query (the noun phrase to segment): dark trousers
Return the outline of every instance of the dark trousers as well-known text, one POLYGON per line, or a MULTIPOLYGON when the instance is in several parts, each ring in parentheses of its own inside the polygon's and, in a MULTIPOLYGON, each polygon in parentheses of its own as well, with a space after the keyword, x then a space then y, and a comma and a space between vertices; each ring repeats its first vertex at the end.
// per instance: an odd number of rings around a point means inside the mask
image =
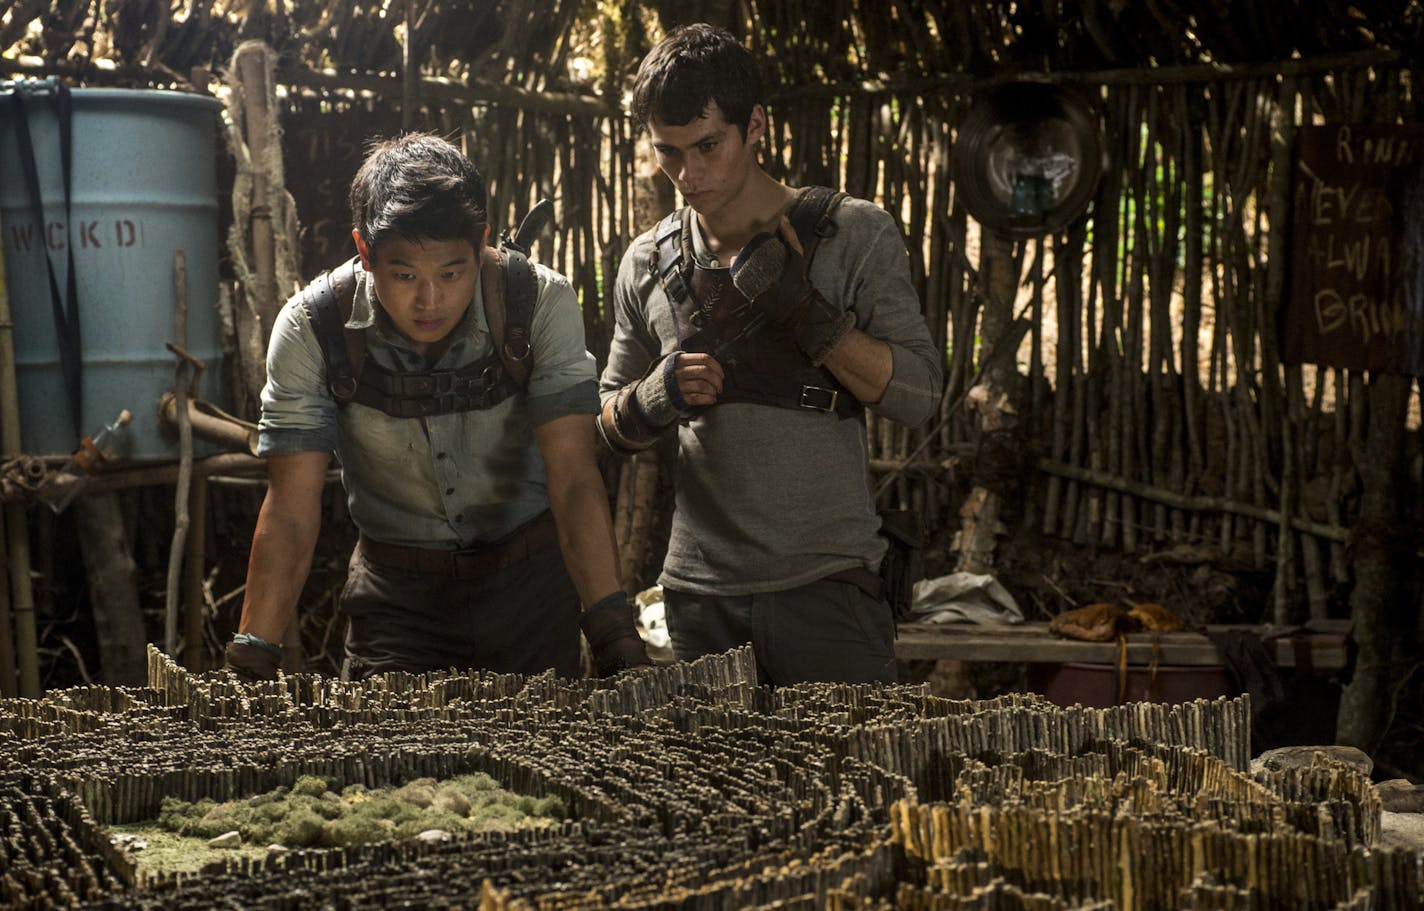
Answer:
POLYGON ((348 619, 342 679, 356 680, 387 671, 427 672, 453 668, 531 674, 551 668, 562 677, 578 676, 580 658, 579 599, 555 543, 519 562, 472 581, 376 565, 357 551, 352 556, 340 607, 348 619))
POLYGON ((684 662, 751 643, 757 663, 759 683, 779 686, 801 682, 894 683, 894 623, 888 604, 865 593, 860 587, 843 581, 824 579, 791 590, 736 596, 711 596, 664 589, 666 619, 675 657, 684 662))

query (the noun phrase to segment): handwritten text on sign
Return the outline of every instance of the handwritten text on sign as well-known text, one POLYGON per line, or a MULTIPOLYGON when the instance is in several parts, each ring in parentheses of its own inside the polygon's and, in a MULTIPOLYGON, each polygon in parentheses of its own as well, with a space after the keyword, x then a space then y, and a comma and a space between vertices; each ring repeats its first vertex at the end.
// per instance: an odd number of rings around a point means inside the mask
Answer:
POLYGON ((1293 192, 1291 292, 1282 324, 1282 358, 1291 363, 1305 362, 1352 369, 1373 369, 1412 373, 1424 373, 1424 289, 1415 279, 1408 238, 1424 229, 1424 181, 1420 178, 1424 152, 1424 128, 1387 125, 1356 125, 1301 128, 1293 192))

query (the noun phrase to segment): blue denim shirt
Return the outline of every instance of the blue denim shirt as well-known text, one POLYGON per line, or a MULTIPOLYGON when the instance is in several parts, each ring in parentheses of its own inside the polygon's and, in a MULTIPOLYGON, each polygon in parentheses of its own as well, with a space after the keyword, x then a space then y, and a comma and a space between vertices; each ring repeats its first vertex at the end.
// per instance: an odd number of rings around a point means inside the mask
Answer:
MULTIPOLYGON (((393 418, 376 409, 354 403, 339 407, 328 390, 319 344, 309 318, 297 295, 285 304, 274 326, 267 356, 267 382, 262 393, 259 456, 309 451, 333 451, 340 462, 351 517, 362 533, 379 541, 424 547, 456 549, 498 539, 549 508, 544 467, 534 436, 535 427, 564 415, 597 413, 595 361, 585 348, 582 319, 576 295, 564 276, 534 263, 539 289, 530 330, 533 367, 527 389, 492 408, 417 418, 393 418)), ((365 355, 388 369, 413 372, 425 370, 424 359, 394 327, 375 302, 373 281, 358 265, 356 292, 348 327, 368 329, 365 355)), ((433 369, 455 369, 489 356, 494 350, 485 317, 481 286, 477 284, 474 300, 433 369)))

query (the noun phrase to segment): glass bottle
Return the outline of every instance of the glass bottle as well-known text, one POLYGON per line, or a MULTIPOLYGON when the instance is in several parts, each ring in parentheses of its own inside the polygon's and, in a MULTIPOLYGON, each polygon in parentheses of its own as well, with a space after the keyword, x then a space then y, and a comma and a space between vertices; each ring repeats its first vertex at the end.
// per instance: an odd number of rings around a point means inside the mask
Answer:
POLYGON ((126 409, 120 412, 115 420, 91 436, 85 437, 71 457, 39 487, 38 497, 56 513, 62 512, 86 486, 88 479, 106 463, 122 456, 128 450, 130 433, 127 428, 134 416, 126 409))

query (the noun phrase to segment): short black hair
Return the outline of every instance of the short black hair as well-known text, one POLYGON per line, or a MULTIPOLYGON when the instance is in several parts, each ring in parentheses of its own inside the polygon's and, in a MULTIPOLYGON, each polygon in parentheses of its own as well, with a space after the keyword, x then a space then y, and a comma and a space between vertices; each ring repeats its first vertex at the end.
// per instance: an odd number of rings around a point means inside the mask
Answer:
POLYGON ((672 126, 684 125, 703 115, 710 102, 715 102, 727 122, 736 125, 745 139, 752 108, 761 102, 763 89, 755 58, 728 30, 703 23, 697 23, 679 27, 668 33, 643 60, 636 75, 632 95, 631 114, 639 128, 645 128, 652 118, 672 126))
POLYGON ((350 187, 350 198, 353 226, 372 252, 390 238, 448 240, 467 239, 478 250, 488 221, 486 183, 470 160, 453 143, 430 133, 410 133, 397 138, 373 141, 350 187))

